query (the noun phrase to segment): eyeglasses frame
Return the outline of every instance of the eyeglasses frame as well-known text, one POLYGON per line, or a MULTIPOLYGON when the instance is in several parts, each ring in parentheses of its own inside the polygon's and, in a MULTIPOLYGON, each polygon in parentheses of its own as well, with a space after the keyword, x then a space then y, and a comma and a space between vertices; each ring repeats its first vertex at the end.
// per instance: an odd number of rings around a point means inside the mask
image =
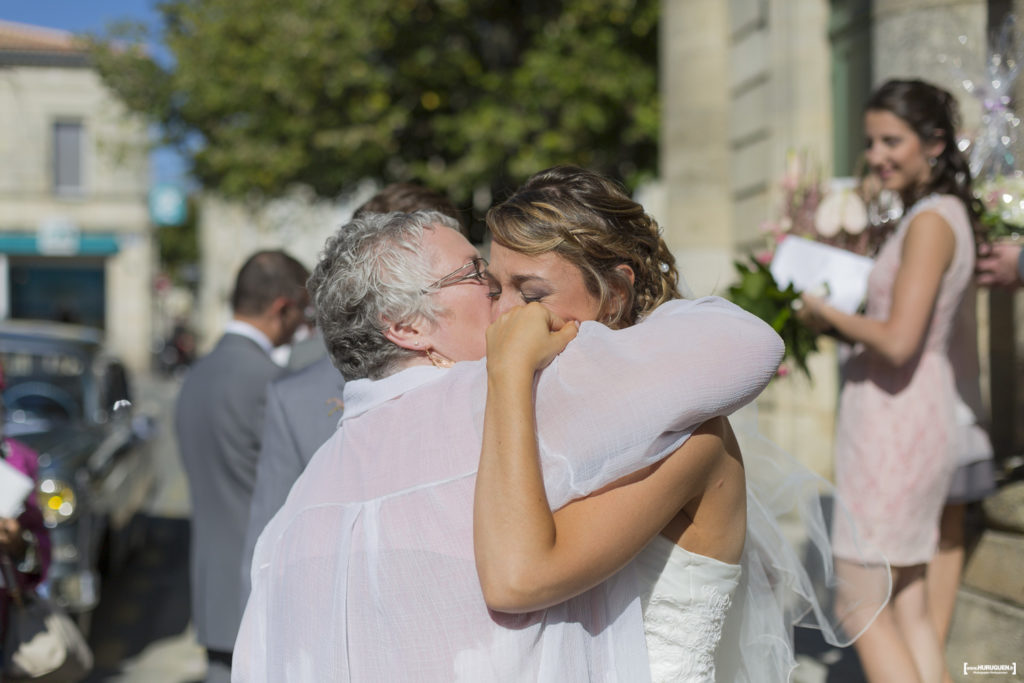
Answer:
POLYGON ((444 276, 420 291, 422 294, 426 294, 438 291, 440 289, 462 283, 468 280, 474 280, 479 283, 486 283, 486 274, 485 270, 490 263, 484 257, 477 256, 454 271, 444 276), (472 265, 473 270, 470 274, 459 276, 459 273, 463 271, 472 265))

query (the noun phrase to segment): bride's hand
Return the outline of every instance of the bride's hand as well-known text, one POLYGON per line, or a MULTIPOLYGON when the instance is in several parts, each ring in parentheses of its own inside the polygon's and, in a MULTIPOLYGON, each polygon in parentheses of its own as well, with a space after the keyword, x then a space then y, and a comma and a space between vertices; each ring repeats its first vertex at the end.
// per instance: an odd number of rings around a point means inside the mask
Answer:
POLYGON ((487 346, 487 366, 489 374, 507 371, 514 373, 534 372, 548 365, 578 333, 578 323, 574 321, 566 322, 539 303, 530 304, 509 310, 489 326, 486 334, 487 346))

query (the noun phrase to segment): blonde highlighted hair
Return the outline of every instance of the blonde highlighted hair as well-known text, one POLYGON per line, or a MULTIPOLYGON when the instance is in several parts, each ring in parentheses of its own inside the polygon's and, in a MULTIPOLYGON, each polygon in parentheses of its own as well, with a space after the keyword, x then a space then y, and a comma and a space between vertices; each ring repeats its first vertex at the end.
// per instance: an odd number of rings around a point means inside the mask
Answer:
POLYGON ((658 225, 618 184, 596 173, 574 166, 557 166, 540 172, 531 177, 509 198, 489 211, 485 219, 495 243, 516 252, 533 256, 553 252, 577 267, 589 292, 600 300, 604 323, 613 328, 629 327, 668 299, 681 298, 674 258, 661 237, 658 225), (622 267, 627 265, 635 275, 632 284, 622 267))

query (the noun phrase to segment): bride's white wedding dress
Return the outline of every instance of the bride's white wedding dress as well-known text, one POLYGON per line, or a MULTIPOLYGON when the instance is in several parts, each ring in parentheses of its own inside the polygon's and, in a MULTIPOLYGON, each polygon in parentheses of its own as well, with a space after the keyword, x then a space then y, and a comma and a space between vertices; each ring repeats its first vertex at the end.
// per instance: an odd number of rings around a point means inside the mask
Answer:
POLYGON ((687 551, 659 534, 637 557, 634 562, 639 582, 644 587, 641 600, 652 682, 714 683, 716 650, 722 637, 723 627, 741 576, 741 567, 687 551))

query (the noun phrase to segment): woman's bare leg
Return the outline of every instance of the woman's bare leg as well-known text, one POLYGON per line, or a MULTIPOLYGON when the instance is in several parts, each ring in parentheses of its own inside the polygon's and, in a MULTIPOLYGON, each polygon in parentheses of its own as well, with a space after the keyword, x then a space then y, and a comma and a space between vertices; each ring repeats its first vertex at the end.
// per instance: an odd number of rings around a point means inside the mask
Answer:
POLYGON ((916 664, 899 628, 895 616, 894 607, 890 602, 879 614, 868 630, 861 635, 854 644, 867 680, 871 683, 921 683, 916 664))
POLYGON ((946 668, 944 649, 937 636, 929 609, 928 596, 925 584, 925 565, 917 565, 897 569, 894 578, 899 590, 894 590, 893 604, 896 623, 903 637, 903 641, 910 650, 919 673, 920 679, 926 683, 951 681, 946 668))
POLYGON ((893 597, 865 633, 854 643, 866 676, 871 683, 900 683, 904 682, 931 683, 951 683, 946 669, 943 649, 937 638, 929 611, 925 583, 925 564, 906 567, 893 567, 893 597))
POLYGON ((873 610, 866 611, 857 607, 859 600, 870 593, 870 579, 864 568, 842 560, 837 560, 836 567, 842 585, 837 596, 837 610, 843 617, 847 635, 852 637, 861 631, 871 618, 876 617, 854 643, 866 677, 872 683, 895 683, 899 682, 922 683, 914 658, 902 632, 895 611, 895 597, 903 587, 898 581, 900 576, 898 568, 892 568, 892 593, 890 599, 876 616, 873 610))
POLYGON ((934 627, 940 643, 946 643, 951 625, 957 594, 961 579, 965 555, 965 528, 966 504, 952 504, 944 507, 941 519, 939 544, 937 552, 928 565, 926 576, 927 597, 934 627))

